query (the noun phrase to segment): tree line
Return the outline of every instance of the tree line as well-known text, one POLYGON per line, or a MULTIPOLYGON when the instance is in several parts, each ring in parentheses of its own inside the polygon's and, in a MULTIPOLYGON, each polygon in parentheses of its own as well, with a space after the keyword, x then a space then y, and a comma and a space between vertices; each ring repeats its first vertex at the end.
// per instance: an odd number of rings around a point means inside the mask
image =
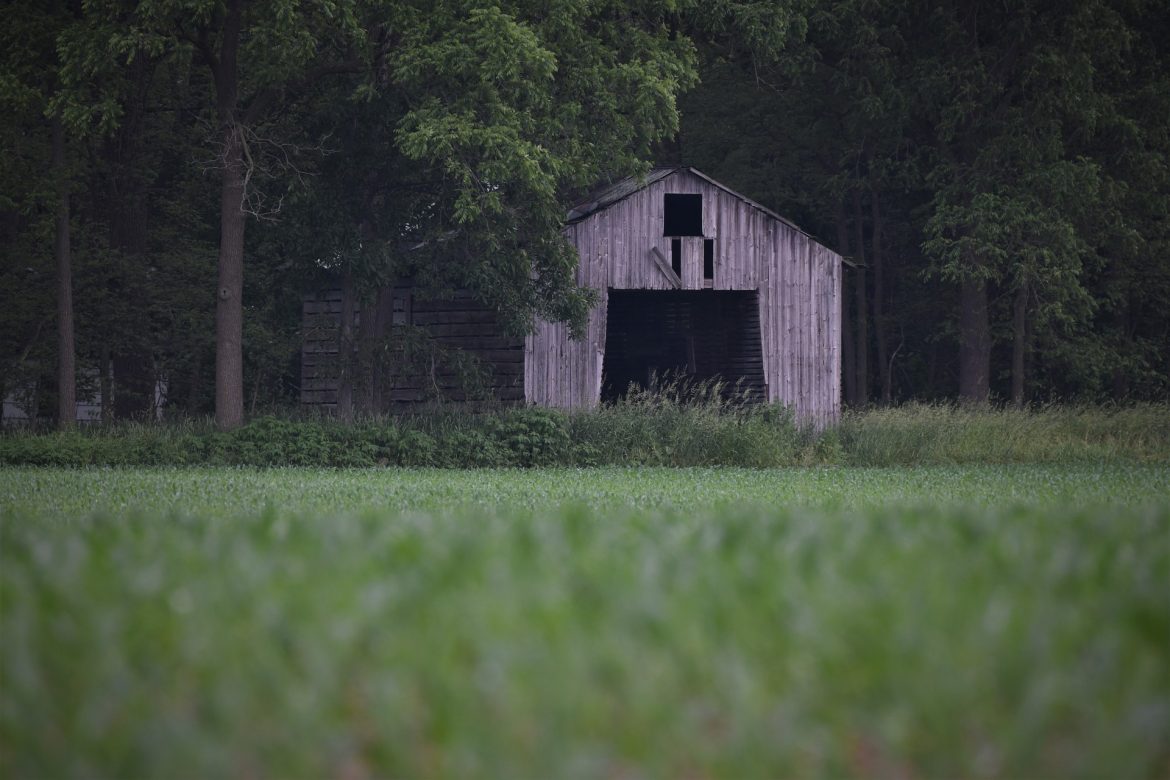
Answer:
POLYGON ((849 259, 843 377, 846 400, 855 405, 957 396, 973 401, 1165 397, 1170 379, 1170 269, 1165 259, 1170 208, 1170 86, 1164 61, 1170 11, 1154 2, 987 3, 859 2, 680 2, 320 0, 54 0, 5 6, 0 224, 3 235, 0 391, 28 393, 68 425, 76 397, 101 390, 103 419, 142 416, 155 402, 155 381, 166 377, 166 408, 176 414, 214 413, 221 428, 237 427, 248 412, 296 402, 301 291, 329 282, 365 298, 394 278, 409 274, 428 292, 468 288, 496 308, 510 329, 522 333, 536 316, 582 325, 591 299, 572 282, 576 256, 559 232, 566 206, 595 185, 669 161, 690 164, 794 219, 849 259))
POLYGON ((1170 386, 1170 279, 1167 238, 1170 225, 1170 73, 1165 66, 1170 14, 1165 4, 1138 2, 869 2, 842 0, 809 7, 803 39, 768 64, 733 48, 706 58, 700 86, 682 98, 683 122, 676 152, 794 217, 854 262, 846 274, 843 391, 852 404, 956 397, 975 402, 1164 398, 1170 386))

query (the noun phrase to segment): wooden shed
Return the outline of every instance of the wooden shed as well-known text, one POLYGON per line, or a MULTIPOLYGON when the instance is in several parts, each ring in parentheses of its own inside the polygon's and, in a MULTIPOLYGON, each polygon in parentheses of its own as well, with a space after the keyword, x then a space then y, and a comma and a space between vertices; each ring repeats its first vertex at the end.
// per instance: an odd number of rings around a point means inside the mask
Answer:
POLYGON ((540 321, 525 343, 524 376, 525 399, 532 404, 564 408, 591 407, 652 371, 679 369, 699 377, 719 376, 755 387, 766 400, 790 406, 801 420, 823 424, 838 418, 840 407, 842 258, 780 216, 690 167, 657 168, 641 180, 627 179, 601 191, 569 212, 565 233, 579 253, 578 282, 599 293, 582 341, 571 340, 566 325, 540 321))
MULTIPOLYGON (((583 340, 572 340, 565 324, 539 322, 523 343, 500 333, 492 312, 465 293, 443 303, 416 299, 410 284, 384 289, 368 320, 379 333, 393 323, 421 327, 447 354, 466 353, 490 370, 489 392, 496 400, 562 408, 588 408, 617 397, 633 382, 645 385, 652 374, 678 373, 701 379, 717 377, 753 390, 759 398, 789 406, 802 421, 824 424, 836 419, 840 410, 841 258, 782 217, 689 167, 654 168, 644 179, 627 179, 601 190, 568 213, 564 232, 579 252, 578 283, 596 291, 599 300, 590 314, 583 340)), ((302 403, 328 409, 336 407, 339 384, 334 366, 343 307, 339 290, 313 292, 305 298, 306 340, 302 356, 302 403)), ((399 372, 377 391, 378 409, 402 412, 441 395, 457 402, 464 398, 455 375, 432 362, 426 376, 399 372)), ((365 321, 358 306, 353 327, 360 331, 365 321)))

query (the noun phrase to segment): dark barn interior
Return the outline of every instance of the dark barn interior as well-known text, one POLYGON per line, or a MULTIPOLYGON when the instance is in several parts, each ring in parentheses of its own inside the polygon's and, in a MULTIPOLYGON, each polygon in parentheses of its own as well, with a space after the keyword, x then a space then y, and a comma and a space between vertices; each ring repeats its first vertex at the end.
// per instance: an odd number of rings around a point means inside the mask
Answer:
POLYGON ((646 387, 652 375, 684 376, 697 381, 721 379, 733 387, 737 381, 757 399, 766 398, 763 368, 757 292, 753 291, 674 291, 609 289, 601 401, 611 402, 624 395, 631 383, 646 387))

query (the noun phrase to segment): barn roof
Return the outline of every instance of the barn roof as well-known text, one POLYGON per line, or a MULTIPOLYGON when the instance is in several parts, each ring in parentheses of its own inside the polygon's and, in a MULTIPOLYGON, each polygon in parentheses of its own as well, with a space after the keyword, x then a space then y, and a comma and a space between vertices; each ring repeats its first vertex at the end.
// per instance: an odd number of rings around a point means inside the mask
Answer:
POLYGON ((677 166, 653 168, 642 180, 633 176, 622 179, 615 183, 603 186, 589 194, 584 201, 571 208, 566 217, 566 223, 570 224, 579 221, 620 201, 640 190, 667 177, 681 168, 677 166))
POLYGON ((793 223, 773 211, 738 193, 694 168, 680 165, 654 168, 644 178, 628 177, 599 189, 569 211, 566 218, 567 225, 578 222, 623 200, 633 194, 656 182, 666 178, 680 171, 684 171, 698 177, 767 215, 812 238, 812 236, 793 223))

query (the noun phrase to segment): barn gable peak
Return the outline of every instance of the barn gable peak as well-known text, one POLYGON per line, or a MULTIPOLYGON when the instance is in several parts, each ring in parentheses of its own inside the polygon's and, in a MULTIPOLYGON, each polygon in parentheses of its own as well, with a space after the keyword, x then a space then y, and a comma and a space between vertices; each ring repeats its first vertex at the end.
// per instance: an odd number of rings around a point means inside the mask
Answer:
POLYGON ((755 209, 811 238, 812 236, 787 219, 749 198, 735 191, 693 167, 678 165, 655 167, 643 178, 632 176, 598 188, 585 199, 570 209, 566 216, 566 224, 570 225, 581 221, 622 201, 655 183, 681 172, 688 173, 727 193, 755 209))

